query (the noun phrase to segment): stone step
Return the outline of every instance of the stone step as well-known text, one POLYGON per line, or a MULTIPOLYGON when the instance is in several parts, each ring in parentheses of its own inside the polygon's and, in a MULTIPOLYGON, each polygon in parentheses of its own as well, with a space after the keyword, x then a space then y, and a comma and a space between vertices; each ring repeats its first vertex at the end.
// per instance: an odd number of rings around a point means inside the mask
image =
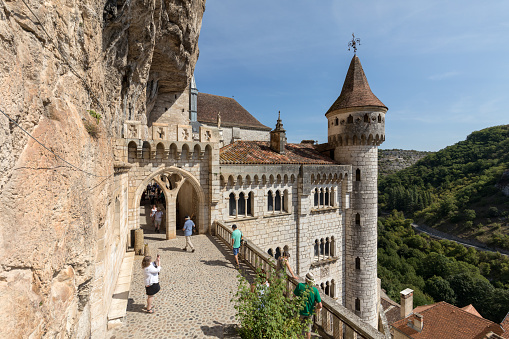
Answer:
POLYGON ((126 252, 121 265, 119 274, 113 295, 112 300, 108 314, 108 329, 116 327, 122 324, 121 320, 126 316, 129 292, 132 278, 132 272, 135 254, 132 250, 131 252, 126 252))

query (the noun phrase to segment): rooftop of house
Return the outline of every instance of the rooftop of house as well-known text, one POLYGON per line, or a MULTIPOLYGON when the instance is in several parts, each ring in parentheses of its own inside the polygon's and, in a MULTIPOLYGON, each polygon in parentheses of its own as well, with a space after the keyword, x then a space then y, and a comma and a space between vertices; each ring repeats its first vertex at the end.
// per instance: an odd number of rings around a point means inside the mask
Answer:
POLYGON ((272 150, 269 142, 255 141, 238 141, 225 146, 220 149, 220 164, 302 164, 325 165, 338 165, 335 161, 317 151, 314 145, 306 143, 296 144, 285 144, 285 154, 281 154, 272 150))
POLYGON ((218 113, 220 113, 221 119, 221 126, 228 127, 236 127, 268 131, 272 129, 266 126, 261 123, 234 99, 232 98, 203 93, 198 93, 197 98, 197 118, 198 122, 208 124, 217 124, 217 119, 218 113))
POLYGON ((339 109, 369 106, 381 107, 387 109, 387 107, 372 93, 358 56, 355 54, 351 61, 340 95, 327 112, 328 113, 339 109))
POLYGON ((400 310, 401 306, 397 303, 390 299, 382 289, 382 294, 380 300, 387 320, 389 325, 392 324, 401 319, 400 310))
POLYGON ((414 310, 413 314, 392 324, 393 328, 410 338, 419 339, 450 338, 448 339, 464 339, 468 338, 477 339, 485 338, 488 334, 492 332, 504 338, 509 338, 509 332, 504 330, 502 326, 477 315, 472 311, 476 309, 472 307, 459 308, 445 302, 440 302, 435 304, 417 307, 414 310), (419 318, 422 322, 422 330, 418 330, 413 324, 415 320, 419 321, 419 318))

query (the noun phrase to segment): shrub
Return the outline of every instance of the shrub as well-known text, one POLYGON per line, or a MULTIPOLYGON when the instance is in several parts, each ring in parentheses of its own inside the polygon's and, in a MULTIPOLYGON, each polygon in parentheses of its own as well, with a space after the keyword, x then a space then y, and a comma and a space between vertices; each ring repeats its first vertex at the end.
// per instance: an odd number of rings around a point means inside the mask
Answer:
POLYGON ((265 279, 262 274, 258 273, 254 286, 256 286, 254 292, 251 292, 251 287, 247 281, 243 276, 239 275, 239 287, 232 301, 237 312, 236 316, 240 324, 239 335, 243 338, 255 339, 260 338, 272 338, 276 339, 295 338, 300 338, 304 327, 299 317, 299 311, 303 308, 307 295, 306 293, 300 298, 293 296, 293 291, 286 291, 286 281, 278 277, 275 271, 272 268, 271 272, 270 287, 265 287, 265 279))

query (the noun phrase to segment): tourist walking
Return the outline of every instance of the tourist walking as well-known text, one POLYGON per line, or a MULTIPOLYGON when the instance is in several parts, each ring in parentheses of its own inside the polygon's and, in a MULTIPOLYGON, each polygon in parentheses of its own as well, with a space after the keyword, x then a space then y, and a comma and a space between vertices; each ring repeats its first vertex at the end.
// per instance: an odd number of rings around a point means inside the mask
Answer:
POLYGON ((289 252, 285 250, 281 256, 277 259, 276 267, 276 271, 278 275, 281 279, 286 278, 286 270, 287 268, 291 275, 294 279, 298 279, 298 277, 294 274, 293 270, 292 270, 288 260, 290 256, 289 252))
POLYGON ((195 225, 193 221, 191 220, 189 216, 185 216, 185 221, 183 229, 184 231, 184 235, 186 240, 186 244, 184 248, 181 250, 187 251, 188 246, 190 247, 193 253, 195 252, 195 248, 191 242, 191 237, 193 232, 193 228, 195 225))
POLYGON ((157 208, 156 205, 152 205, 151 213, 150 215, 152 222, 152 223, 155 227, 155 213, 157 212, 157 208))
POLYGON ((240 267, 238 258, 239 250, 240 252, 241 241, 243 237, 242 233, 239 229, 238 230, 236 225, 232 225, 232 227, 233 231, 231 237, 231 241, 233 249, 233 253, 236 263, 236 268, 239 269, 240 267))
POLYGON ((145 285, 147 297, 147 304, 144 310, 148 313, 154 313, 153 306, 154 297, 156 293, 160 291, 159 278, 159 273, 161 269, 160 260, 160 255, 158 254, 156 259, 153 263, 151 256, 145 256, 142 261, 142 267, 144 271, 145 281, 145 285))
POLYGON ((154 216, 155 220, 154 219, 155 232, 160 233, 160 228, 162 220, 162 219, 164 212, 160 209, 162 208, 157 208, 157 211, 156 211, 154 216))
POLYGON ((320 310, 322 306, 320 295, 318 289, 314 285, 314 275, 310 272, 305 276, 306 283, 299 283, 295 289, 293 293, 297 296, 301 296, 307 293, 307 299, 304 305, 304 308, 300 311, 300 315, 301 321, 307 325, 306 332, 306 337, 309 339, 311 338, 311 332, 313 323, 312 321, 312 317, 315 312, 320 310))

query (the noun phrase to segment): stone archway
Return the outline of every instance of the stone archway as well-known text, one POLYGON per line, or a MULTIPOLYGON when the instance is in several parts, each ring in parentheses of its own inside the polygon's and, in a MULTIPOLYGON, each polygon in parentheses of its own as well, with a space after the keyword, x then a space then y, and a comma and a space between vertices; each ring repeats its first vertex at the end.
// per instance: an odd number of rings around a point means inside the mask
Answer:
POLYGON ((176 230, 177 220, 176 216, 177 206, 177 197, 184 186, 183 195, 192 191, 192 208, 193 213, 189 213, 191 216, 194 212, 197 228, 199 233, 204 233, 208 228, 205 198, 202 187, 197 179, 190 173, 179 168, 171 166, 162 168, 147 176, 138 186, 134 195, 134 210, 132 215, 136 217, 136 223, 135 228, 139 228, 140 205, 136 202, 140 201, 142 194, 148 183, 154 180, 162 187, 166 200, 166 239, 171 239, 176 238, 176 230))

